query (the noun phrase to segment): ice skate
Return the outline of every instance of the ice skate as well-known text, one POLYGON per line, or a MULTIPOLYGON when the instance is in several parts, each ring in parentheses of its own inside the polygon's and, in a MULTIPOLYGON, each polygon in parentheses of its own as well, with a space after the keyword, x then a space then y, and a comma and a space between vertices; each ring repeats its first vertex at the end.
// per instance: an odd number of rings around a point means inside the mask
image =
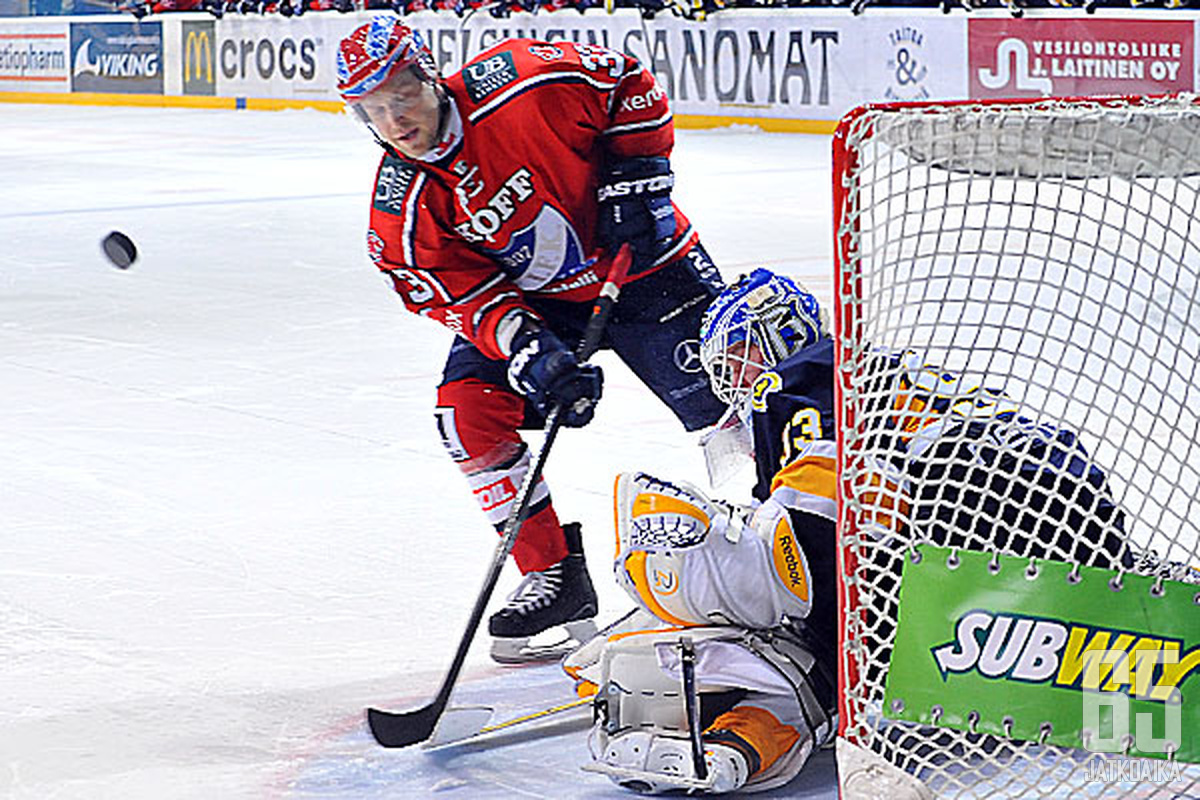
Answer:
POLYGON ((563 531, 567 541, 568 555, 560 562, 542 571, 528 573, 509 598, 506 606, 489 619, 489 632, 493 638, 491 657, 500 664, 518 664, 559 659, 596 633, 597 598, 585 564, 579 523, 564 525, 563 531), (555 638, 558 628, 565 628, 565 633, 555 638), (535 637, 540 640, 549 637, 549 643, 534 641, 535 637))

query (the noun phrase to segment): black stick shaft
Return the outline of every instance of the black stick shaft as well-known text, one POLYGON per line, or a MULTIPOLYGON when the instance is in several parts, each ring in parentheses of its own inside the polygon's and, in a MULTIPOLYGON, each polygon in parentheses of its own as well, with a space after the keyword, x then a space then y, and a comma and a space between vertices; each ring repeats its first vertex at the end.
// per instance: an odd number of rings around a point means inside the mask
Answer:
POLYGON ((696 687, 695 672, 696 657, 694 647, 690 637, 685 636, 680 638, 681 670, 687 723, 692 752, 694 770, 697 778, 702 781, 707 779, 708 773, 704 752, 699 707, 699 700, 696 687))

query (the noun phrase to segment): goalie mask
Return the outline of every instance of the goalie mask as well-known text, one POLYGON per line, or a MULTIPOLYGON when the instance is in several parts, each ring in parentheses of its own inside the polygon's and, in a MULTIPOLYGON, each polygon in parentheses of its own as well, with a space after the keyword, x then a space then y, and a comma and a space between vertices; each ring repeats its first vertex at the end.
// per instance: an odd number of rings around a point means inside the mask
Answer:
POLYGON ((729 406, 740 403, 748 394, 758 376, 801 349, 816 342, 828 332, 828 324, 815 297, 789 278, 759 268, 724 290, 711 304, 705 314, 700 327, 701 363, 709 377, 714 394, 729 406))

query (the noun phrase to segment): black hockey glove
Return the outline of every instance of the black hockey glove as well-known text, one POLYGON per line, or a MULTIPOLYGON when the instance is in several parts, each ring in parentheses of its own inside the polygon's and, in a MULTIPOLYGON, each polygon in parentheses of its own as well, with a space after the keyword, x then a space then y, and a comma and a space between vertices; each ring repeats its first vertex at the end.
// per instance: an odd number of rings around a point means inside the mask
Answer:
POLYGON ((553 332, 527 321, 513 338, 511 358, 508 365, 508 378, 511 385, 534 404, 542 414, 547 414, 555 403, 563 406, 563 423, 568 427, 582 427, 592 420, 596 402, 601 398, 603 379, 602 370, 597 366, 579 363, 574 355, 553 332))
POLYGON ((633 262, 631 272, 635 274, 649 268, 674 235, 676 217, 669 197, 675 180, 667 157, 635 157, 610 162, 601 178, 598 194, 599 214, 597 232, 598 243, 610 253, 616 253, 622 244, 629 243, 633 251, 633 262))

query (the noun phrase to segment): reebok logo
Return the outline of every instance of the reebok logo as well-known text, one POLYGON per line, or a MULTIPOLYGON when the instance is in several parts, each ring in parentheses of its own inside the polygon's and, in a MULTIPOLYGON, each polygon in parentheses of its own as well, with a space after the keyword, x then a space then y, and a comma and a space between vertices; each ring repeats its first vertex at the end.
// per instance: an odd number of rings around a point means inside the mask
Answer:
POLYGON ((782 578, 790 592, 802 601, 809 602, 809 585, 807 577, 807 569, 803 555, 793 536, 790 526, 786 518, 778 520, 774 531, 772 553, 777 574, 782 578))

